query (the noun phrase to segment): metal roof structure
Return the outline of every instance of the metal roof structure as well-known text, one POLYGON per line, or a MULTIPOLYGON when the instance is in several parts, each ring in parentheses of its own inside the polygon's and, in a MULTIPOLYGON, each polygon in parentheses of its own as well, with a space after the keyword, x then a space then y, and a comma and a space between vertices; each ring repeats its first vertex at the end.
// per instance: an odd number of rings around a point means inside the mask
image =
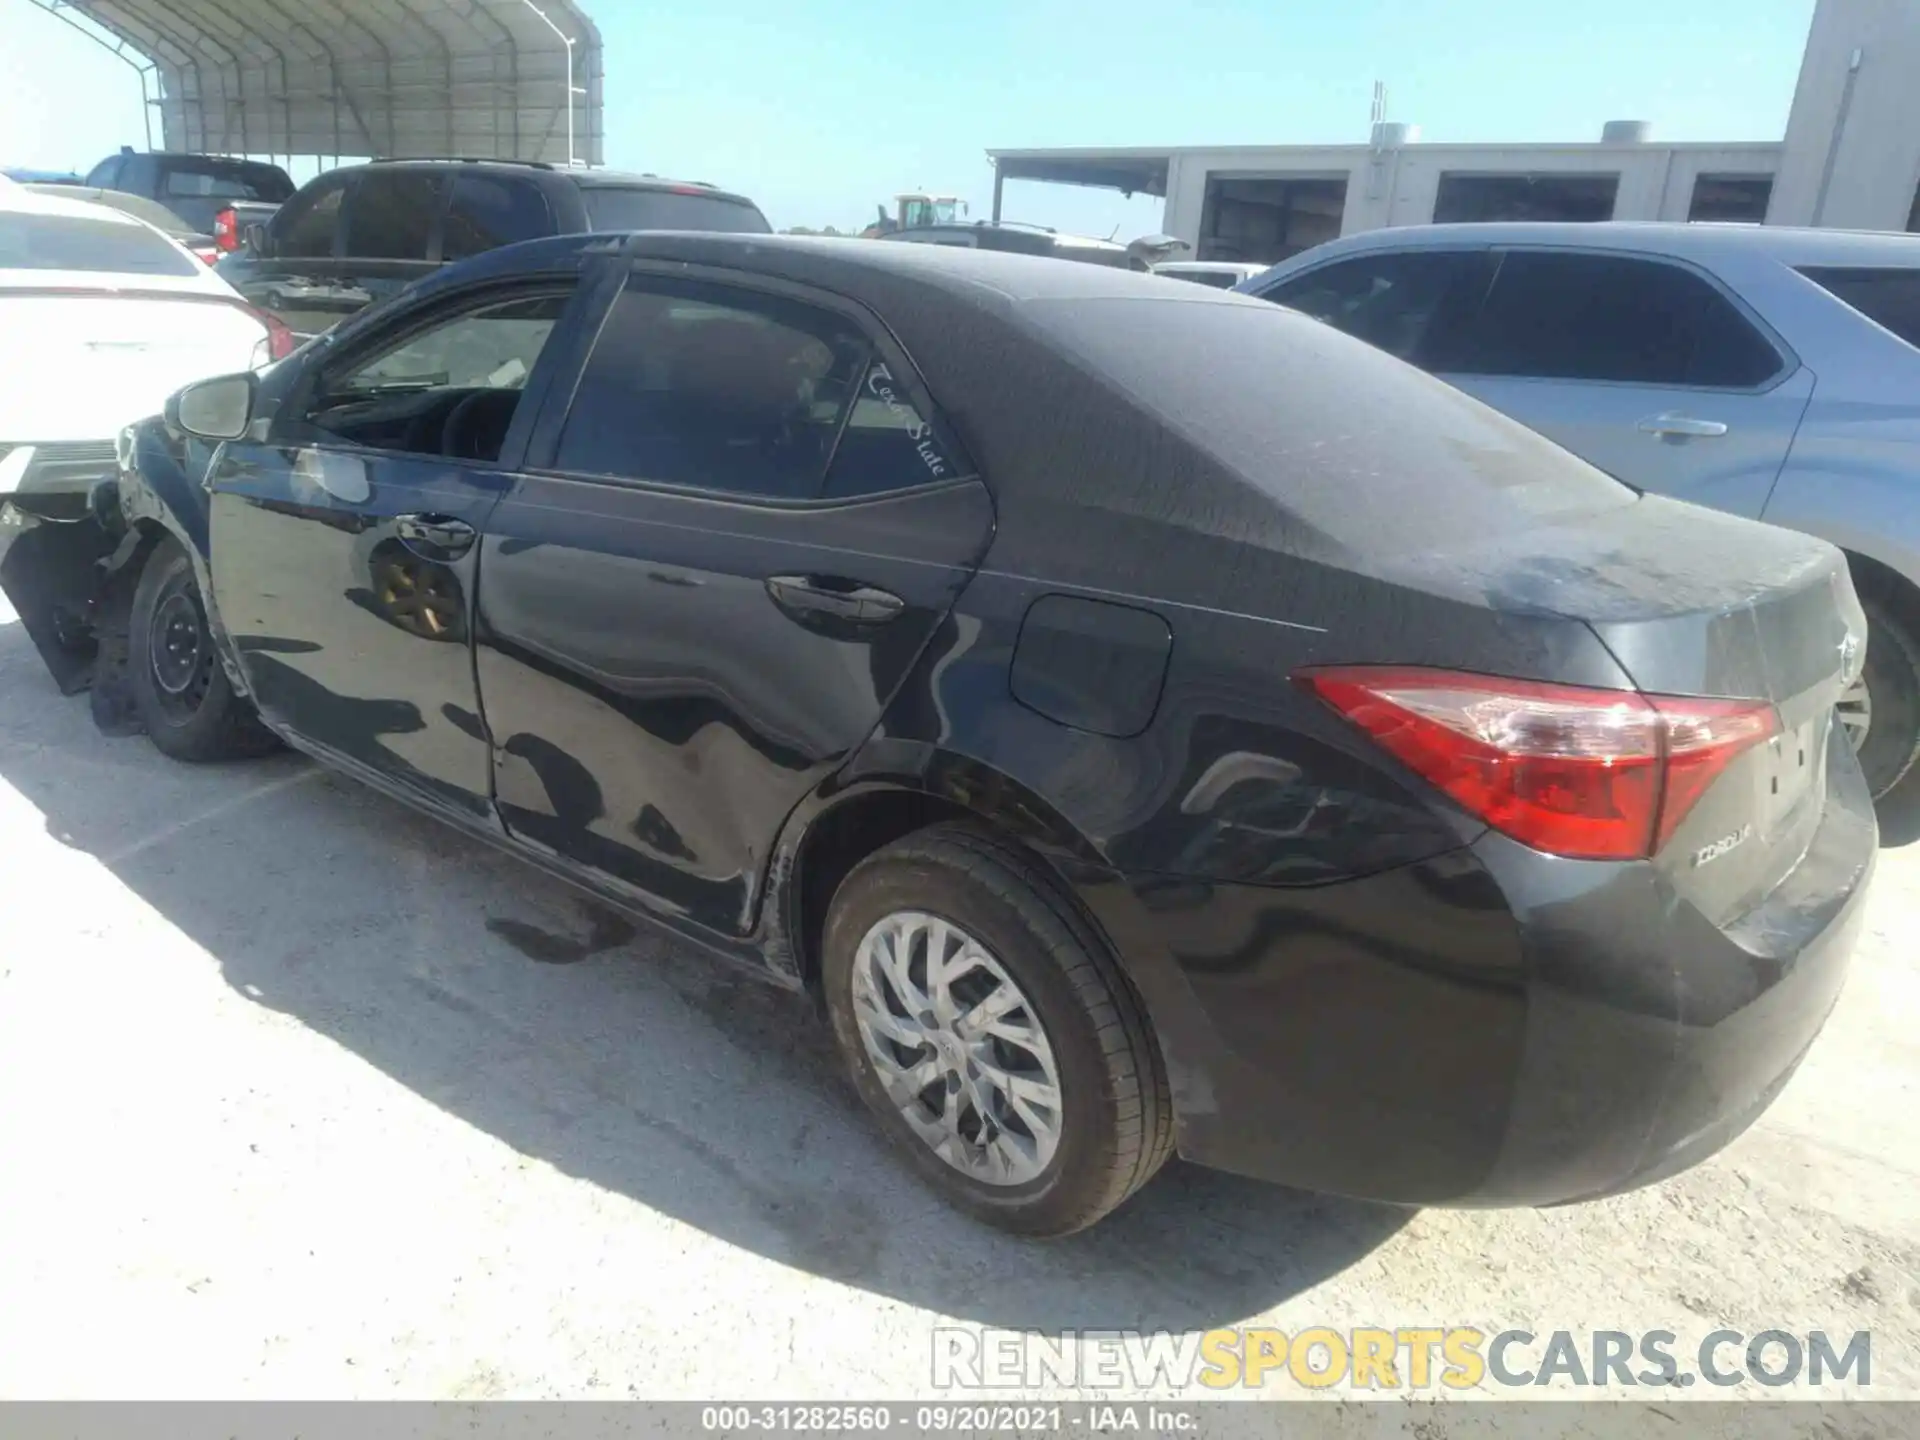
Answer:
POLYGON ((160 148, 172 151, 264 156, 453 156, 602 164, 602 44, 580 0, 32 0, 115 53, 139 74, 149 111, 160 114, 160 148))

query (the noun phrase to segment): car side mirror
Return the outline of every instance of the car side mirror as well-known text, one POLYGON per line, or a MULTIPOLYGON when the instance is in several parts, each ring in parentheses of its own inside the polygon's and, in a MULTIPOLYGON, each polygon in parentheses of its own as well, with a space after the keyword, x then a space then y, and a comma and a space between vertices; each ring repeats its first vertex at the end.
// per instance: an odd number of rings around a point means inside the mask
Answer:
POLYGON ((267 258, 271 255, 269 229, 265 223, 256 221, 247 224, 243 229, 243 242, 247 250, 258 257, 267 258))
POLYGON ((251 372, 205 380, 188 385, 169 398, 163 415, 169 427, 205 440, 218 441, 237 439, 246 433, 252 412, 256 381, 251 372))

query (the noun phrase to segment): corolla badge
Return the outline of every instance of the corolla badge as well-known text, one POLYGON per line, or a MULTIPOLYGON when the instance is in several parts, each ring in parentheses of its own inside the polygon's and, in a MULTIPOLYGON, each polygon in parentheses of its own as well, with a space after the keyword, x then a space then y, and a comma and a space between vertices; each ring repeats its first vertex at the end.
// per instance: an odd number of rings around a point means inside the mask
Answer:
POLYGON ((1749 822, 1740 829, 1694 851, 1692 863, 1694 868, 1699 868, 1720 858, 1748 840, 1754 831, 1749 822))

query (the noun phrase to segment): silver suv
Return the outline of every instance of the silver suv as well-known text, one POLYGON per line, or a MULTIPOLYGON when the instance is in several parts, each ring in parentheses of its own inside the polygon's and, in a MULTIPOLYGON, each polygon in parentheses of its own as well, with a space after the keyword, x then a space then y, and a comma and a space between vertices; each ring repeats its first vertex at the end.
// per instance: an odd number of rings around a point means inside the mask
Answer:
POLYGON ((1920 780, 1920 440, 1920 237, 1781 228, 1619 223, 1442 225, 1374 231, 1330 242, 1291 258, 1236 288, 1303 311, 1443 378, 1634 486, 1812 533, 1845 549, 1870 622, 1866 674, 1840 708, 1877 800, 1920 780))

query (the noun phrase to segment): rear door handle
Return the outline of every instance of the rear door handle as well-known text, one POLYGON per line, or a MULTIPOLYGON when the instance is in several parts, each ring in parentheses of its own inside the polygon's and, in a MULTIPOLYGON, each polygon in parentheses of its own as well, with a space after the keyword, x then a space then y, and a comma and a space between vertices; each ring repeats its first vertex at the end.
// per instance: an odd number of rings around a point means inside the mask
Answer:
POLYGON ((403 543, 427 559, 442 560, 458 557, 470 549, 478 535, 473 526, 456 518, 432 514, 415 514, 396 517, 396 532, 403 543))
POLYGON ((1637 427, 1641 432, 1658 437, 1718 437, 1726 435, 1729 427, 1726 423, 1669 412, 1641 419, 1637 427))
POLYGON ((900 597, 879 588, 839 577, 800 575, 771 576, 766 583, 769 594, 783 609, 863 624, 879 624, 893 619, 905 610, 905 603, 900 597))

